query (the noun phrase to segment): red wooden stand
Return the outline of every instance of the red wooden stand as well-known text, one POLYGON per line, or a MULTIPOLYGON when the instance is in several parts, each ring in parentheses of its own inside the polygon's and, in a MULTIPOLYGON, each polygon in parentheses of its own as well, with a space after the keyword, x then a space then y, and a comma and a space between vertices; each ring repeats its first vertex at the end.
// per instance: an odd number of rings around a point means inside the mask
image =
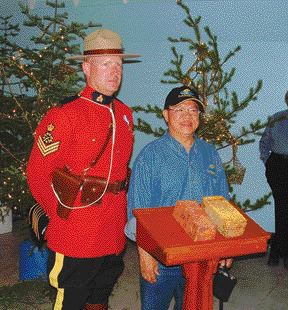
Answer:
POLYGON ((215 240, 209 241, 200 241, 194 242, 176 221, 172 215, 173 207, 160 207, 156 208, 135 209, 133 212, 137 221, 137 230, 136 234, 137 244, 166 266, 178 265, 182 265, 183 269, 183 273, 186 279, 185 293, 183 310, 213 310, 212 274, 216 271, 218 263, 221 258, 227 258, 251 254, 266 252, 267 248, 267 242, 271 235, 266 232, 243 212, 238 210, 244 215, 248 222, 243 236, 232 238, 226 238, 217 232, 215 240))

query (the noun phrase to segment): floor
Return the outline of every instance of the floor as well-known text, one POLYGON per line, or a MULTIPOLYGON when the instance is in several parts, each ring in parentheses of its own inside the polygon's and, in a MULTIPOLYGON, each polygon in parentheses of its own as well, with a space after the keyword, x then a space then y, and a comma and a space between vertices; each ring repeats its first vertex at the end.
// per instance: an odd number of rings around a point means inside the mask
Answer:
MULTIPOLYGON (((263 254, 262 256, 252 256, 236 260, 231 271, 237 278, 238 282, 232 293, 228 302, 224 303, 224 310, 288 310, 288 270, 283 269, 283 265, 275 267, 268 267, 266 262, 268 258, 263 254)), ((135 244, 129 242, 125 258, 125 269, 118 282, 115 287, 109 303, 109 309, 116 310, 140 310, 138 277, 139 273, 137 255, 135 244)), ((8 285, 12 285, 18 282, 18 258, 19 246, 21 239, 13 233, 0 235, 0 286, 8 285)), ((37 309, 47 310, 52 308, 51 303, 37 307, 37 309)), ((214 310, 219 309, 218 299, 214 299, 214 310)), ((173 310, 173 300, 169 309, 173 310)), ((19 310, 17 309, 2 309, 5 310, 19 310)))

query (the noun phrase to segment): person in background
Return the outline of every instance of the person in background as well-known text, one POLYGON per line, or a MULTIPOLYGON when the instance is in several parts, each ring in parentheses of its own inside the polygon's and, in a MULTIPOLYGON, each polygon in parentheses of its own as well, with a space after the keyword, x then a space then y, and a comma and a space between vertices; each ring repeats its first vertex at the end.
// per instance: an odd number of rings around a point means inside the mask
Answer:
MULTIPOLYGON (((70 59, 81 60, 87 84, 80 94, 68 100, 64 105, 52 108, 42 119, 35 132, 35 142, 28 162, 27 177, 31 193, 49 217, 49 223, 46 232, 47 245, 49 250, 48 271, 50 284, 58 290, 53 310, 104 310, 108 309, 108 299, 116 281, 123 270, 123 253, 126 241, 124 229, 127 218, 127 200, 126 195, 128 166, 133 146, 133 127, 132 110, 115 96, 121 85, 123 59, 136 57, 140 55, 124 54, 121 39, 118 34, 108 29, 100 29, 86 36, 84 40, 84 55, 70 57, 70 59), (91 192, 85 189, 80 190, 73 206, 66 206, 52 186, 52 177, 56 169, 69 168, 69 175, 90 178, 91 192), (104 185, 97 199, 92 197, 93 191, 104 185), (87 198, 85 203, 81 197, 87 198)), ((66 187, 63 192, 68 195, 73 190, 66 187)))
MULTIPOLYGON (((265 174, 269 185, 271 189, 275 204, 275 233, 272 237, 270 243, 270 251, 268 261, 268 265, 271 266, 279 265, 280 261, 280 257, 283 257, 284 264, 284 268, 288 270, 288 109, 286 109, 273 114, 267 126, 264 131, 259 143, 260 157, 264 164, 266 169, 265 174)), ((286 104, 288 105, 288 92, 287 90, 285 97, 286 104)))
MULTIPOLYGON (((196 131, 199 125, 200 114, 204 112, 204 108, 197 92, 186 86, 175 87, 170 91, 165 101, 163 113, 168 129, 162 137, 153 141, 144 147, 134 162, 128 193, 128 222, 125 229, 127 237, 136 242, 136 220, 132 213, 133 209, 169 206, 174 206, 177 200, 194 200, 201 204, 202 196, 222 195, 229 200, 228 186, 220 158, 214 147, 198 137, 196 131)), ((173 297, 175 298, 175 310, 182 310, 185 280, 180 266, 166 267, 140 247, 138 247, 141 273, 140 281, 141 295, 141 310, 167 310, 173 297)), ((221 263, 230 267, 232 259, 222 260, 221 263)), ((166 223, 159 223, 160 226, 166 223)))

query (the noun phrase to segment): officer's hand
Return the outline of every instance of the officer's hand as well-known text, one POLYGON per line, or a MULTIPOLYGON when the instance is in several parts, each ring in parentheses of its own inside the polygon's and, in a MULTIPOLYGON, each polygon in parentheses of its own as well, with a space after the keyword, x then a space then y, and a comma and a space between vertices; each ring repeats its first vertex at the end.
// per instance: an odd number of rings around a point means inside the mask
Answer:
POLYGON ((139 256, 140 262, 140 269, 142 277, 147 281, 151 283, 155 283, 157 280, 157 275, 159 275, 158 264, 157 260, 144 250, 142 248, 138 247, 139 256))

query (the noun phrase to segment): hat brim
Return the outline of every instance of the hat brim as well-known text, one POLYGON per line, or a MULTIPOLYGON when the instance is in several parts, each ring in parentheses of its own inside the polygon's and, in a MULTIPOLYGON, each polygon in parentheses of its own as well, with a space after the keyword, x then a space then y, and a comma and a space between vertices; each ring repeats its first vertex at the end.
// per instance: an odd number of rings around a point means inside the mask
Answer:
POLYGON ((169 106, 174 106, 182 103, 187 101, 191 101, 196 102, 196 103, 198 106, 200 111, 203 112, 204 112, 205 108, 204 110, 204 105, 202 101, 196 98, 188 98, 184 99, 184 100, 174 104, 175 105, 170 105, 165 109, 169 109, 169 106))
POLYGON ((138 54, 95 54, 93 55, 78 55, 67 57, 67 60, 83 60, 88 57, 92 57, 109 56, 119 56, 126 59, 127 58, 137 58, 142 56, 138 54))

